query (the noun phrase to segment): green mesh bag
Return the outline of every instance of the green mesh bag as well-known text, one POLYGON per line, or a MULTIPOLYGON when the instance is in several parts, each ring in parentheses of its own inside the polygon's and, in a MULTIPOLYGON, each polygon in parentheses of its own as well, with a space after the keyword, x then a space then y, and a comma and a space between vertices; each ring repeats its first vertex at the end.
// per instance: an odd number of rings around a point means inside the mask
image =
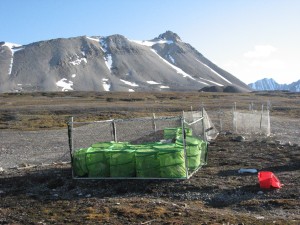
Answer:
POLYGON ((110 151, 106 149, 97 148, 93 148, 91 147, 87 150, 86 157, 86 164, 88 171, 88 176, 91 177, 109 177, 110 175, 110 151))
POLYGON ((177 129, 179 128, 165 128, 164 131, 164 139, 172 139, 176 138, 177 129))
POLYGON ((72 166, 73 164, 73 171, 75 176, 86 176, 88 174, 88 170, 86 166, 86 156, 87 148, 82 148, 80 149, 75 151, 73 157, 72 166))
POLYGON ((166 144, 164 145, 158 146, 154 146, 155 149, 159 151, 160 170, 160 174, 162 178, 181 178, 186 177, 185 159, 184 154, 183 148, 177 147, 173 144, 166 144))
POLYGON ((160 163, 157 150, 150 149, 146 149, 144 145, 144 149, 140 148, 141 149, 136 150, 135 154, 136 162, 136 171, 137 177, 148 177, 159 178, 160 176, 160 163))
MULTIPOLYGON (((192 130, 188 128, 185 128, 186 137, 187 136, 192 136, 192 130)), ((177 136, 182 136, 182 128, 177 128, 176 135, 177 136)))
POLYGON ((135 150, 125 149, 123 150, 112 150, 110 151, 111 155, 110 160, 110 176, 113 177, 134 177, 136 176, 135 159, 135 150))
MULTIPOLYGON (((201 144, 199 143, 203 142, 199 139, 195 137, 186 136, 186 147, 187 157, 188 169, 193 170, 197 169, 200 166, 201 162, 201 144)), ((183 149, 182 137, 181 136, 177 136, 176 142, 175 142, 177 146, 182 146, 183 149)))
POLYGON ((113 143, 111 147, 112 150, 120 150, 126 148, 129 143, 127 142, 111 142, 113 143))
POLYGON ((201 141, 203 142, 199 144, 201 145, 199 145, 201 149, 201 159, 200 164, 203 165, 207 165, 208 148, 207 142, 203 141, 201 141))
POLYGON ((97 142, 99 143, 95 143, 90 146, 93 148, 95 148, 108 149, 113 146, 114 142, 97 142))

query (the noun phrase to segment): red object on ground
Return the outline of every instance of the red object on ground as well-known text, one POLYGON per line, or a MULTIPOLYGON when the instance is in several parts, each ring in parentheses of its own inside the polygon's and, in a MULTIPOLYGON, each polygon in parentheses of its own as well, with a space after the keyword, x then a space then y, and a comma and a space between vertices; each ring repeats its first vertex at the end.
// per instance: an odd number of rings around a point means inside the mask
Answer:
POLYGON ((260 188, 270 189, 271 188, 281 188, 283 186, 280 182, 278 178, 271 172, 267 171, 262 171, 258 173, 258 178, 260 186, 260 188))

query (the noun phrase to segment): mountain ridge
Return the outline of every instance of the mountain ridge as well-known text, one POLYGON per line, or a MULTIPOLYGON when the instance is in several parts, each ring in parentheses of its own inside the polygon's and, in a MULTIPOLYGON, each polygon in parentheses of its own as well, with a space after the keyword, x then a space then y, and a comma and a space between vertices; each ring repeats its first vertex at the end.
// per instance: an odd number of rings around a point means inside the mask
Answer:
POLYGON ((249 87, 244 83, 206 58, 191 45, 182 41, 179 36, 171 31, 167 31, 148 41, 139 41, 129 40, 125 36, 118 34, 107 36, 83 36, 67 38, 60 38, 36 42, 25 45, 4 44, 8 42, 0 42, 0 92, 8 92, 57 91, 70 91, 74 90, 83 91, 186 91, 199 90, 204 87, 213 85, 222 86, 232 85, 246 92, 250 91, 249 87))
POLYGON ((293 82, 289 84, 280 84, 276 82, 273 78, 264 78, 262 79, 257 81, 253 83, 248 84, 249 87, 254 90, 261 91, 271 91, 282 90, 294 92, 300 92, 300 80, 293 82))

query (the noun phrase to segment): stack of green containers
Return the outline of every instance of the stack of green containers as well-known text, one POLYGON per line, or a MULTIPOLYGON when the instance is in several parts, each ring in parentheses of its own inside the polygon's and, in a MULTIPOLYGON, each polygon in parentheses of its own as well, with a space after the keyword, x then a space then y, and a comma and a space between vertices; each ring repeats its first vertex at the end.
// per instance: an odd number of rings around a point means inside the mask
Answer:
MULTIPOLYGON (((175 143, 167 144, 163 144, 160 142, 148 143, 137 145, 130 144, 127 142, 102 142, 96 143, 87 148, 80 149, 74 152, 73 159, 73 169, 75 176, 82 177, 128 177, 161 178, 184 178, 187 176, 185 155, 183 145, 182 128, 169 128, 164 130, 164 138, 169 139, 176 139, 175 143)), ((206 165, 207 153, 207 143, 199 139, 192 136, 192 130, 186 128, 185 130, 186 136, 187 166, 190 172, 198 168, 202 165, 206 165)))
POLYGON ((186 172, 185 161, 184 152, 183 148, 175 146, 175 144, 165 144, 161 145, 153 146, 154 149, 158 151, 158 155, 160 164, 160 177, 165 178, 182 178, 186 177, 186 172))
POLYGON ((135 152, 136 162, 136 173, 137 177, 160 177, 160 164, 158 152, 151 147, 144 145, 146 146, 138 148, 135 152))

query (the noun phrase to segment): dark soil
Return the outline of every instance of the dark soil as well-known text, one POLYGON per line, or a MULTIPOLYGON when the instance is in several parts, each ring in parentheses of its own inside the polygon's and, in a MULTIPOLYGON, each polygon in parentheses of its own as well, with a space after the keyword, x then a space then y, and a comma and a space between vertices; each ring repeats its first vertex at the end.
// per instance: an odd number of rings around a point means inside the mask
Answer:
POLYGON ((236 142, 231 134, 221 134, 217 139, 209 145, 209 156, 208 165, 199 170, 190 180, 176 180, 172 181, 162 180, 73 180, 70 165, 66 164, 58 164, 42 167, 12 169, 1 172, 0 177, 0 224, 299 224, 300 196, 300 150, 299 146, 281 145, 271 140, 236 142), (255 168, 261 171, 272 171, 284 185, 281 189, 260 189, 257 174, 238 174, 239 168, 255 168))

